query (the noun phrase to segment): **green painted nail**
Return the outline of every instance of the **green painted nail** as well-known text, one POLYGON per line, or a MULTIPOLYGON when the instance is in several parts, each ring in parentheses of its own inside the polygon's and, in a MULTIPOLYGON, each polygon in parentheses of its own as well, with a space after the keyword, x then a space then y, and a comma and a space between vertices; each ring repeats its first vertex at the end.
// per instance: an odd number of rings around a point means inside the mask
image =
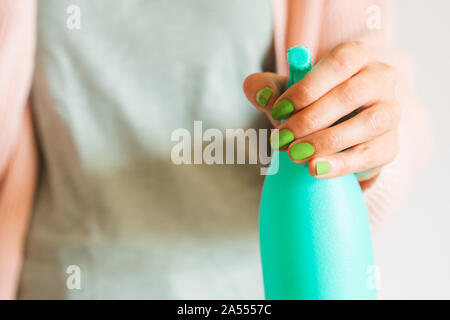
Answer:
POLYGON ((316 163, 316 172, 317 176, 319 176, 328 173, 330 170, 330 164, 328 162, 324 161, 320 161, 316 163))
POLYGON ((259 106, 260 105, 261 107, 265 107, 270 98, 272 94, 272 89, 268 87, 264 87, 257 92, 256 96, 256 100, 259 106))
POLYGON ((273 108, 271 112, 272 118, 276 120, 281 120, 285 118, 294 111, 294 107, 292 103, 289 99, 284 99, 280 101, 273 107, 273 108))
POLYGON ((272 136, 271 141, 271 145, 273 149, 277 150, 282 149, 294 140, 294 136, 290 130, 286 129, 282 129, 282 130, 275 132, 272 136))
POLYGON ((303 143, 298 143, 291 146, 289 151, 292 158, 292 159, 297 160, 302 160, 309 157, 313 155, 315 151, 314 147, 310 144, 305 142, 301 142, 303 143))

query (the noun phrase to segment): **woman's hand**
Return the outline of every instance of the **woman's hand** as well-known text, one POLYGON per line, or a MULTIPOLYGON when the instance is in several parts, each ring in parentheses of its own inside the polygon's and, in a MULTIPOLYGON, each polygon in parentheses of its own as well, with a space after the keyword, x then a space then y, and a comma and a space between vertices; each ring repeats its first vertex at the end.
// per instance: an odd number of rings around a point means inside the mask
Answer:
POLYGON ((359 42, 342 43, 335 48, 325 57, 300 81, 284 92, 287 78, 273 73, 259 73, 250 75, 244 82, 244 90, 247 97, 257 108, 267 113, 273 123, 279 124, 270 139, 273 149, 288 150, 290 158, 295 162, 300 164, 308 162, 311 175, 318 178, 330 178, 357 172, 359 181, 368 180, 376 176, 382 166, 392 161, 398 152, 397 129, 401 115, 401 108, 396 100, 395 93, 396 72, 393 68, 373 59, 367 47, 359 42), (272 120, 286 120, 282 124, 272 120))

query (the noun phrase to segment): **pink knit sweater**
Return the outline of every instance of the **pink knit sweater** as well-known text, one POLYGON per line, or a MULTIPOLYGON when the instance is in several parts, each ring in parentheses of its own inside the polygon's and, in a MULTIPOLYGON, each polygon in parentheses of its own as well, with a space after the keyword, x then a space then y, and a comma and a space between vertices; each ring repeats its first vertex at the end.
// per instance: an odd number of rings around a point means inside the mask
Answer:
MULTIPOLYGON (((286 48, 296 45, 309 45, 312 49, 314 57, 319 59, 337 44, 345 41, 360 40, 368 44, 379 59, 397 67, 401 76, 398 92, 398 97, 404 108, 404 114, 400 128, 400 151, 395 161, 384 167, 381 173, 371 185, 364 188, 365 199, 373 226, 379 225, 383 218, 397 209, 414 177, 424 163, 429 139, 426 116, 423 110, 414 100, 410 90, 410 78, 404 58, 394 51, 391 44, 391 21, 392 9, 388 6, 389 0, 274 0, 275 42, 278 72, 286 74, 287 70, 284 55, 286 48), (368 7, 375 4, 380 9, 381 29, 371 29, 367 27, 368 7)), ((38 161, 30 111, 27 105, 33 68, 34 51, 36 28, 35 22, 36 6, 35 0, 1 0, 0 5, 0 203, 0 299, 14 299, 19 275, 24 243, 35 190, 35 185, 38 169, 38 161)))

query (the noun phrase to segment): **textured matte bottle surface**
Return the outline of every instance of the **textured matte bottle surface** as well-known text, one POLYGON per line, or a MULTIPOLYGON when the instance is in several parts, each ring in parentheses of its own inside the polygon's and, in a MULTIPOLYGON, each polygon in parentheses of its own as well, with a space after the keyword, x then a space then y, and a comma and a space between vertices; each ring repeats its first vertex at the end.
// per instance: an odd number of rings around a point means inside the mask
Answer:
POLYGON ((266 299, 376 299, 376 291, 368 286, 368 268, 373 265, 373 252, 368 218, 359 183, 354 175, 330 179, 317 179, 311 176, 306 165, 295 164, 289 158, 287 152, 279 153, 279 159, 273 157, 271 168, 279 167, 278 174, 266 176, 261 202, 260 219, 260 231, 261 251, 266 299))

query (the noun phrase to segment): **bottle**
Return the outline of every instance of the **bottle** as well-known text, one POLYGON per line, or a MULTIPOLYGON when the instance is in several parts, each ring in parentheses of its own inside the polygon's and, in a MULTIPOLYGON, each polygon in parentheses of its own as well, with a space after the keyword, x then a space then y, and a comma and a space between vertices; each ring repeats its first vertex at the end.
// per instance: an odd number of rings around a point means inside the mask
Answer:
MULTIPOLYGON (((352 174, 336 178, 318 179, 311 176, 308 170, 308 164, 295 164, 289 157, 287 152, 274 151, 263 188, 260 207, 260 244, 265 293, 266 299, 286 299, 290 300, 305 299, 312 300, 321 299, 377 299, 376 288, 372 285, 370 272, 374 270, 372 240, 368 216, 361 189, 356 177, 352 174)), ((302 79, 311 68, 311 55, 308 47, 294 47, 288 51, 289 75, 287 88, 302 79)))

